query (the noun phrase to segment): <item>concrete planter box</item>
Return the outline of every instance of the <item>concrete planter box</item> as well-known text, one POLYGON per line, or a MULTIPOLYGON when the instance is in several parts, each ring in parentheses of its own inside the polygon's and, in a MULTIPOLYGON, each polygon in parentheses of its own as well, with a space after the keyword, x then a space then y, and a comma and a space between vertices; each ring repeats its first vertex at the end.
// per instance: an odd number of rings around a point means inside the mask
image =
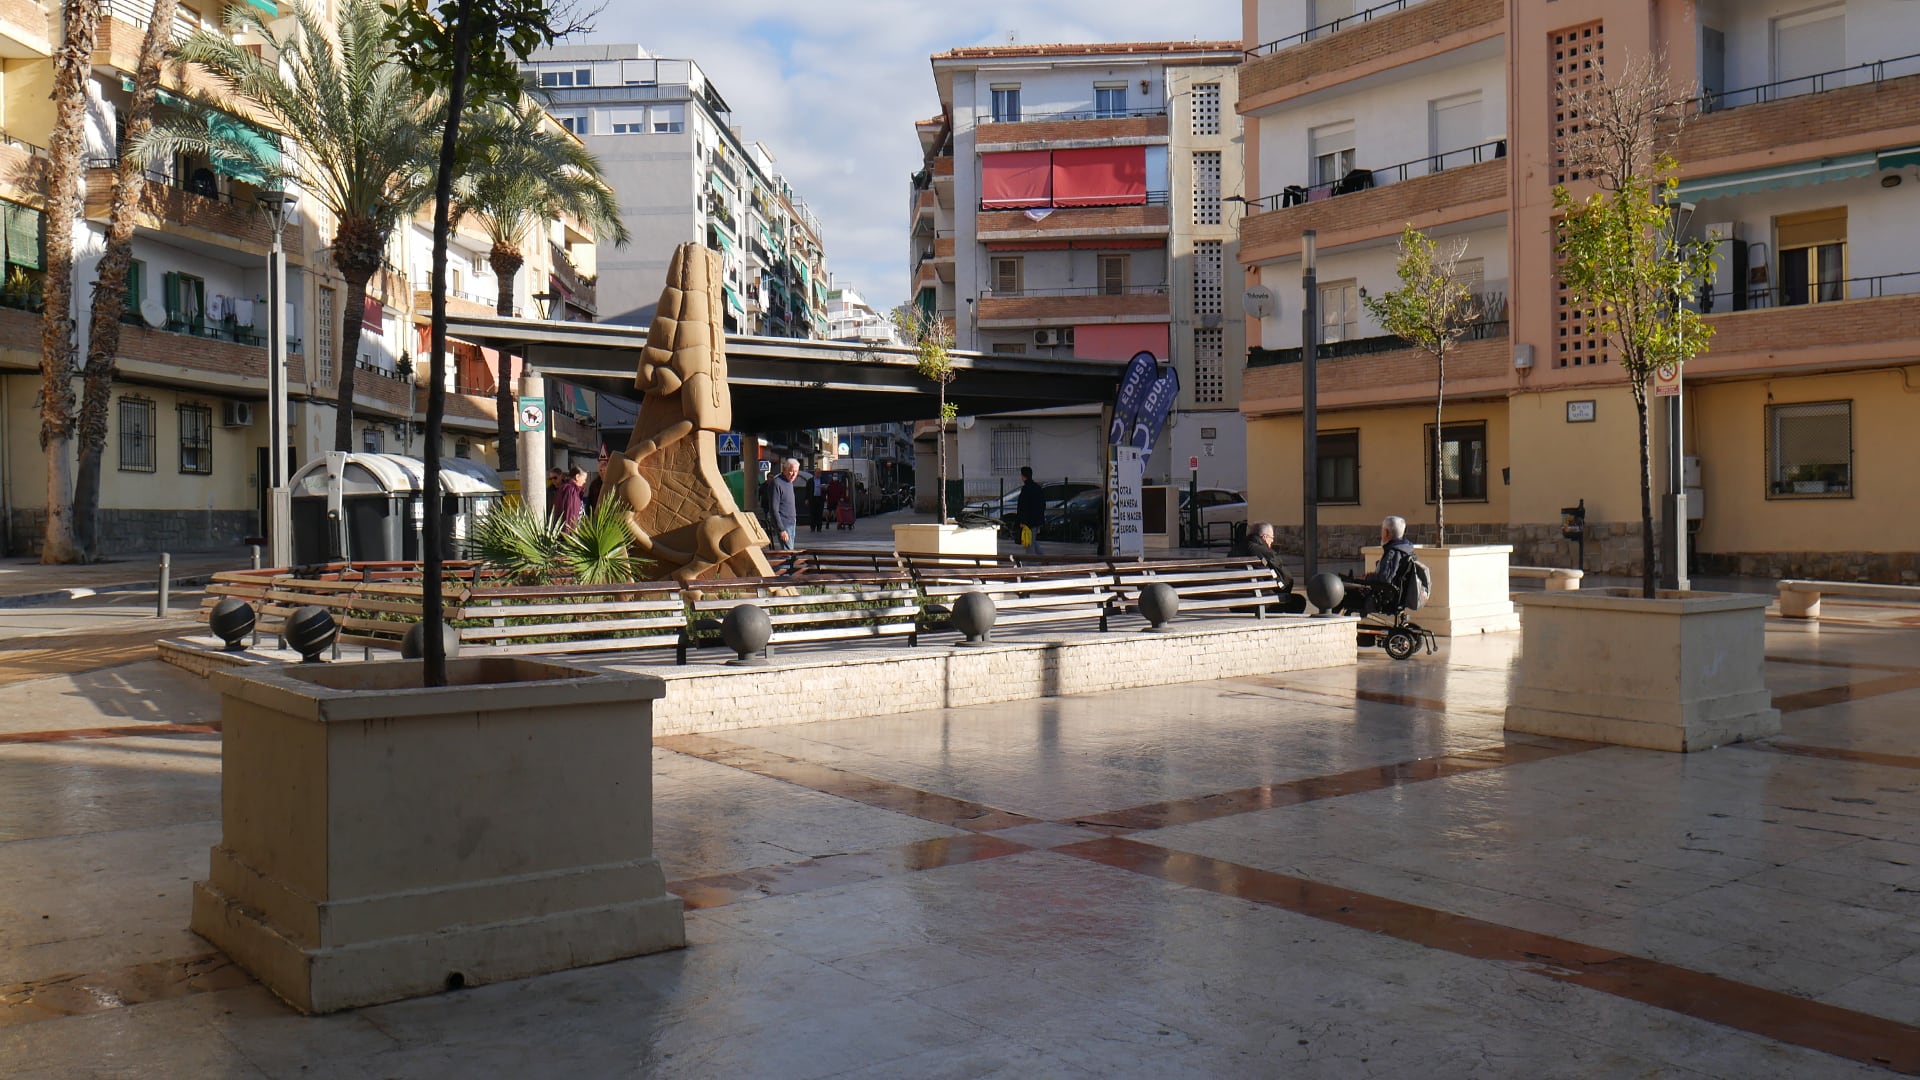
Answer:
POLYGON ((992 527, 964 529, 953 524, 914 523, 893 525, 896 552, 911 554, 949 554, 994 556, 998 551, 998 530, 992 527))
POLYGON ((651 747, 652 701, 663 695, 663 681, 650 676, 602 673, 533 659, 491 657, 450 660, 448 688, 423 688, 419 661, 237 669, 211 674, 223 705, 222 839, 211 851, 209 879, 194 886, 191 927, 295 1007, 321 1013, 684 946, 682 902, 669 894, 652 849, 651 747))
POLYGON ((1742 594, 1662 591, 1656 599, 1642 599, 1634 589, 1518 594, 1524 612, 1522 651, 1504 725, 1508 730, 1671 751, 1694 751, 1779 733, 1781 722, 1763 678, 1767 596, 1742 594))
MULTIPOLYGON (((1513 549, 1510 545, 1443 546, 1415 546, 1416 557, 1431 570, 1432 591, 1426 604, 1412 618, 1439 636, 1459 636, 1478 633, 1514 631, 1520 629, 1520 620, 1510 598, 1509 558, 1513 549)), ((1369 570, 1377 564, 1383 549, 1376 545, 1362 549, 1369 570)))

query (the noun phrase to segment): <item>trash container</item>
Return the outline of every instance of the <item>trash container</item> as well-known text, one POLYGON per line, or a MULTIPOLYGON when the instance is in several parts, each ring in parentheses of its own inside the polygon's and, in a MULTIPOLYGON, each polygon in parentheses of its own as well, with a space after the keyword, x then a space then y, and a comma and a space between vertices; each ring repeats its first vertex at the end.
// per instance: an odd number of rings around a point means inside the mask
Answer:
MULTIPOLYGON (((400 455, 376 453, 345 453, 336 451, 310 462, 291 478, 292 550, 294 563, 417 561, 422 560, 424 462, 400 455)), ((502 497, 498 475, 484 463, 450 457, 441 462, 442 513, 448 517, 442 548, 443 558, 457 558, 474 521, 502 497)))

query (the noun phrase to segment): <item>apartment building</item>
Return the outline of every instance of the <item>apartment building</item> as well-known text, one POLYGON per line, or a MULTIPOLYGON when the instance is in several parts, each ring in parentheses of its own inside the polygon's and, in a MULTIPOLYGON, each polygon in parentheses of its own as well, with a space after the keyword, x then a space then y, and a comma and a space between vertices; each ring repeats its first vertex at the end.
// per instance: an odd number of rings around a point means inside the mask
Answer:
MULTIPOLYGON (((273 226, 258 197, 264 178, 238 162, 185 155, 152 166, 132 243, 134 260, 102 467, 102 551, 226 549, 263 533, 267 498, 268 268, 273 226)), ((52 125, 52 48, 59 35, 59 4, 43 1, 0 5, 0 201, 7 267, 0 297, 0 534, 11 553, 36 552, 44 535, 46 466, 38 443, 46 155, 52 125)), ((386 266, 369 281, 356 366, 354 448, 419 455, 424 449, 425 320, 431 235, 425 214, 395 230, 386 266)), ((316 200, 297 191, 282 232, 287 258, 287 293, 280 323, 288 348, 290 468, 333 449, 345 285, 326 252, 336 225, 316 200)), ((80 355, 88 348, 88 312, 106 230, 114 169, 150 5, 139 0, 114 0, 101 15, 89 91, 83 221, 77 230, 74 288, 80 355)), ((449 363, 446 454, 495 461, 492 353, 456 344, 449 363)), ((555 223, 551 237, 528 252, 514 306, 530 311, 534 294, 567 292, 555 282, 574 280, 555 318, 593 300, 567 259, 592 267, 592 239, 575 224, 555 223)), ((496 292, 481 239, 463 232, 456 238, 451 307, 492 312, 496 292)), ((268 150, 298 151, 264 119, 235 104, 209 120, 259 140, 268 150)), ((177 110, 191 93, 220 94, 203 72, 169 67, 162 73, 161 111, 177 110)), ((225 34, 225 10, 257 0, 180 5, 174 27, 177 37, 203 29, 225 34)), ((594 431, 562 413, 554 425, 558 444, 592 451, 594 431)))
POLYGON ((826 336, 826 260, 822 228, 810 207, 775 168, 774 156, 763 144, 743 142, 726 101, 694 60, 654 57, 638 45, 570 45, 537 50, 527 68, 551 96, 551 112, 596 153, 633 240, 624 250, 610 247, 598 253, 599 320, 645 326, 652 319, 673 249, 688 240, 703 243, 721 253, 724 268, 725 328, 729 333, 790 337, 826 336))
MULTIPOLYGON (((1246 123, 1249 187, 1259 194, 1240 235, 1248 276, 1275 296, 1272 316, 1250 321, 1246 395, 1250 455, 1272 463, 1300 461, 1301 234, 1317 231, 1321 319, 1317 438, 1323 547, 1349 552, 1370 539, 1380 516, 1398 512, 1430 535, 1433 361, 1383 334, 1357 301, 1368 291, 1395 287, 1393 237, 1409 222, 1437 237, 1466 239, 1464 273, 1482 300, 1483 320, 1449 361, 1443 457, 1449 540, 1514 542, 1518 561, 1572 566, 1579 553, 1559 532, 1562 507, 1586 506, 1588 570, 1638 572, 1640 544, 1635 410, 1623 374, 1567 304, 1554 274, 1552 186, 1570 178, 1552 151, 1569 118, 1558 88, 1593 64, 1618 72, 1632 57, 1657 57, 1689 106, 1676 150, 1683 174, 1676 219, 1689 235, 1716 242, 1717 278, 1697 301, 1716 331, 1709 351, 1685 367, 1683 438, 1696 571, 1915 579, 1910 542, 1919 489, 1894 442, 1914 399, 1920 352, 1920 266, 1908 255, 1920 162, 1920 22, 1903 0, 1720 2, 1716 0, 1422 0, 1355 12, 1354 5, 1265 0, 1249 8, 1238 108, 1246 123)), ((1298 467, 1281 466, 1254 479, 1251 511, 1298 525, 1301 499, 1298 467)))
MULTIPOLYGON (((1144 349, 1179 369, 1182 390, 1173 416, 1148 466, 1149 477, 1186 481, 1188 458, 1199 458, 1202 485, 1239 488, 1246 481, 1245 427, 1239 412, 1240 356, 1244 340, 1236 227, 1242 191, 1237 124, 1232 110, 1240 51, 1235 42, 1005 46, 956 49, 931 58, 941 113, 916 125, 925 160, 909 191, 914 302, 951 323, 960 349, 1123 361, 1144 349)), ((997 492, 1029 464, 1043 477, 1097 480, 1104 475, 1105 436, 1096 407, 961 419, 954 456, 970 496, 997 492)))
POLYGON ((893 345, 903 344, 897 329, 888 315, 873 308, 858 291, 849 286, 834 286, 827 291, 827 307, 828 339, 838 341, 851 341, 874 344, 893 345))

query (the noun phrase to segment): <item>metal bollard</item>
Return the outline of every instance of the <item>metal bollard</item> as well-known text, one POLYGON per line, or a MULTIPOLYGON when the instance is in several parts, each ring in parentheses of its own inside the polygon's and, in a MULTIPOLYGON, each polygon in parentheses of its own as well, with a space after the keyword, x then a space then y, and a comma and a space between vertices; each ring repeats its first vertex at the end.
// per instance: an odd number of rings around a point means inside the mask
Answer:
POLYGON ((251 569, 256 571, 261 569, 263 560, 261 544, 250 545, 251 555, 251 569))
POLYGON ((170 553, 162 553, 160 557, 157 603, 155 617, 162 618, 167 617, 169 606, 170 578, 170 553))

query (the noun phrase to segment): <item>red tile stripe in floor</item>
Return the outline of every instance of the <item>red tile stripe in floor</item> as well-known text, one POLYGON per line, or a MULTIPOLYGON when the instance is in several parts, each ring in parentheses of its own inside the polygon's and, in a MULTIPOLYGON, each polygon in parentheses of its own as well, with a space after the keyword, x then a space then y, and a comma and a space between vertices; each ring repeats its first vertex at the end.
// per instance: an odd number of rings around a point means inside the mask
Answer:
POLYGON ((109 727, 64 729, 17 733, 0 733, 0 745, 42 743, 121 738, 182 735, 217 734, 221 731, 219 721, 203 724, 182 724, 154 723, 109 727))
POLYGON ((688 910, 701 910, 764 897, 787 895, 1005 856, 1031 850, 1028 846, 996 837, 969 834, 918 841, 891 848, 839 855, 713 875, 668 883, 669 890, 682 898, 688 910))
POLYGON ((1632 955, 1487 922, 1436 909, 1118 837, 1110 837, 1051 849, 1058 853, 1183 885, 1250 901, 1476 959, 1517 965, 1532 973, 1772 1039, 1912 1075, 1920 1075, 1920 1028, 1632 955))
POLYGON ((1805 744, 1774 739, 1764 742, 1736 744, 1741 748, 1799 756, 1908 769, 1920 769, 1920 757, 1891 754, 1845 748, 1805 744))

